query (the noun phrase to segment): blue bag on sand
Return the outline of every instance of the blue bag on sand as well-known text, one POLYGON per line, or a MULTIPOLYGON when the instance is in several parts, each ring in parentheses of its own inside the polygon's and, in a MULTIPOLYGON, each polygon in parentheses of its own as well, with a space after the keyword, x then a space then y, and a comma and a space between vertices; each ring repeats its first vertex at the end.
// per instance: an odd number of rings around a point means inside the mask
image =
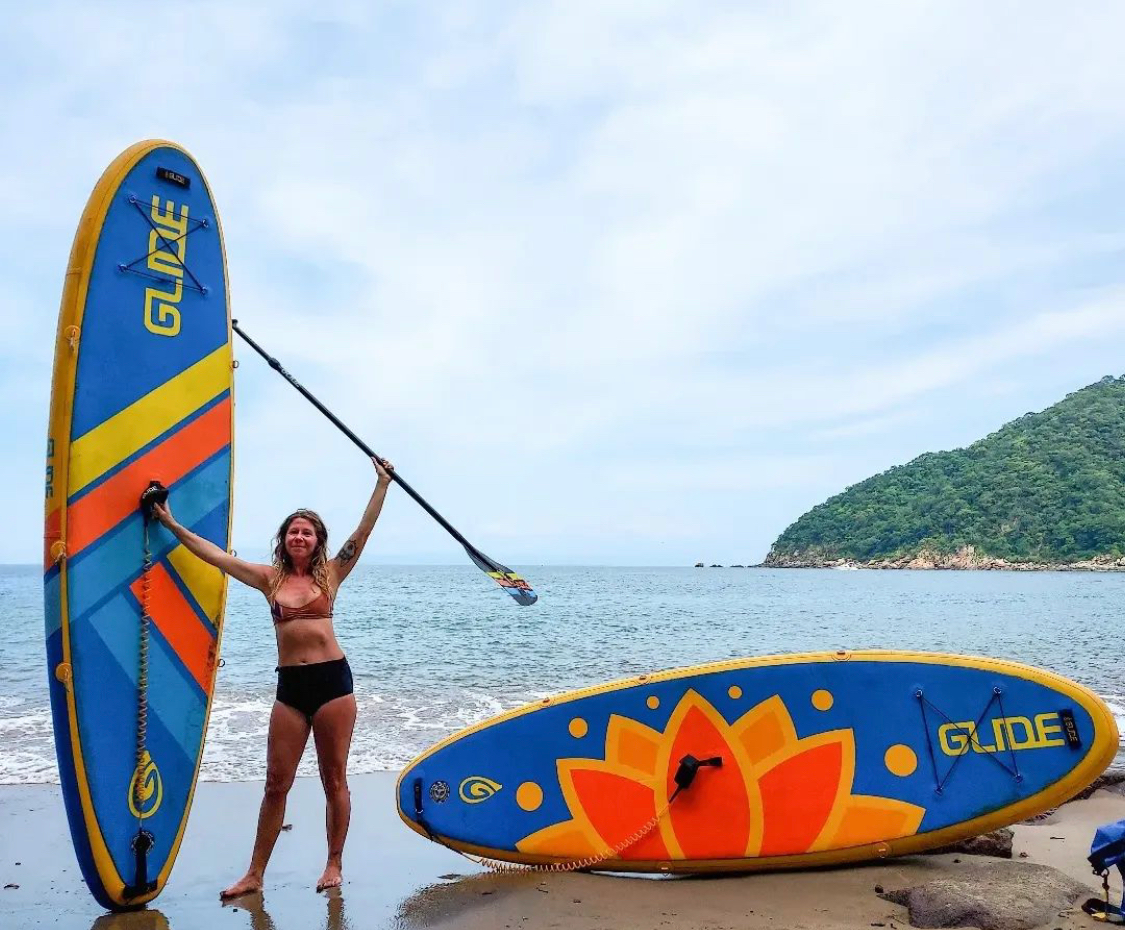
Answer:
POLYGON ((1125 881, 1125 819, 1097 827, 1088 859, 1095 873, 1102 877, 1105 894, 1104 901, 1094 898, 1087 900, 1082 906, 1083 911, 1095 919, 1106 922, 1125 923, 1125 892, 1121 905, 1110 904, 1108 876, 1110 867, 1116 866, 1125 881))

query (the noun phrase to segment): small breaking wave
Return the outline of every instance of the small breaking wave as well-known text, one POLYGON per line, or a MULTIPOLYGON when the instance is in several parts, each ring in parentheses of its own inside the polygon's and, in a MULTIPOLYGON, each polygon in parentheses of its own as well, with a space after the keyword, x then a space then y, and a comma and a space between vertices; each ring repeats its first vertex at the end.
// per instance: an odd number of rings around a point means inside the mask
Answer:
MULTIPOLYGON (((478 691, 466 691, 443 695, 389 695, 361 689, 357 689, 357 720, 348 766, 350 774, 399 770, 433 744, 462 729, 533 700, 533 695, 501 697, 478 691)), ((274 701, 271 691, 219 694, 213 703, 199 776, 202 781, 220 782, 265 780, 268 725, 274 701)), ((32 707, 23 702, 24 713, 0 716, 0 741, 6 749, 0 756, 0 784, 59 783, 50 712, 48 706, 32 707)), ((317 776, 316 755, 310 741, 298 769, 298 776, 317 776)))

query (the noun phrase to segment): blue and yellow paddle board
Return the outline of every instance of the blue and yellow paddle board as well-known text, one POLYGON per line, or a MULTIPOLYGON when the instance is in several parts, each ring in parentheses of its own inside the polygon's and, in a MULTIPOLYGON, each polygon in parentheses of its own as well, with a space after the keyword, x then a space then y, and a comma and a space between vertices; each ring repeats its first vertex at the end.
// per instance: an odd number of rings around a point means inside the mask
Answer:
POLYGON ((45 603, 47 665, 60 779, 75 850, 86 883, 101 905, 115 909, 141 905, 161 892, 174 862, 190 810, 215 680, 225 597, 225 576, 192 556, 157 524, 146 525, 138 501, 152 479, 172 489, 177 520, 223 548, 229 548, 233 424, 231 336, 224 247, 218 217, 205 177, 189 154, 169 141, 136 143, 114 160, 99 180, 82 214, 67 267, 56 341, 46 468, 45 603))
POLYGON ((873 859, 932 849, 1035 815, 1070 798, 1103 771, 1118 751, 1118 731, 1111 712, 1093 692, 1058 675, 1011 662, 928 653, 844 652, 745 659, 643 676, 543 700, 457 733, 412 762, 399 777, 399 815, 410 828, 456 850, 507 862, 643 872, 713 872, 800 867, 873 859))

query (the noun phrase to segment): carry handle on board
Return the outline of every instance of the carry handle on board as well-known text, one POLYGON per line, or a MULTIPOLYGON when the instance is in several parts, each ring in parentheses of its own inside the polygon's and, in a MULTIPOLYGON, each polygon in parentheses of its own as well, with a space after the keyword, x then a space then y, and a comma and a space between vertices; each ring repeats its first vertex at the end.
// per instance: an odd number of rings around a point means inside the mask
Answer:
MULTIPOLYGON (((390 471, 390 477, 396 483, 463 546, 472 562, 512 596, 515 601, 523 607, 536 603, 537 596, 529 584, 515 572, 485 555, 463 536, 427 502, 395 471, 390 471)), ((232 328, 245 341, 276 371, 280 374, 368 456, 383 461, 366 444, 290 374, 276 359, 267 353, 239 327, 237 320, 232 320, 232 328)))
POLYGON ((155 504, 165 505, 169 494, 168 489, 157 480, 153 479, 142 493, 140 497, 140 506, 146 523, 152 521, 155 504))

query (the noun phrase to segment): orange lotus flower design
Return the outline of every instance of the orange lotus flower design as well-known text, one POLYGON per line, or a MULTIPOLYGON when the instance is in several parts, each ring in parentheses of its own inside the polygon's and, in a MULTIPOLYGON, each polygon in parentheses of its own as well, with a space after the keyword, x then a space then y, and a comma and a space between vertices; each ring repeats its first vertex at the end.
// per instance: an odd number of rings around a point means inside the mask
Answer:
POLYGON ((539 830, 516 843, 520 852, 581 857, 601 854, 625 841, 665 807, 676 786, 673 778, 683 755, 723 757, 723 767, 701 769, 690 789, 682 792, 653 830, 616 856, 623 860, 719 859, 782 856, 850 847, 915 834, 925 812, 924 808, 889 798, 851 794, 855 765, 854 733, 844 728, 798 739, 790 714, 778 695, 765 700, 730 725, 708 701, 689 689, 675 709, 662 733, 631 719, 612 715, 607 730, 604 759, 569 758, 557 760, 558 779, 572 819, 539 830))

